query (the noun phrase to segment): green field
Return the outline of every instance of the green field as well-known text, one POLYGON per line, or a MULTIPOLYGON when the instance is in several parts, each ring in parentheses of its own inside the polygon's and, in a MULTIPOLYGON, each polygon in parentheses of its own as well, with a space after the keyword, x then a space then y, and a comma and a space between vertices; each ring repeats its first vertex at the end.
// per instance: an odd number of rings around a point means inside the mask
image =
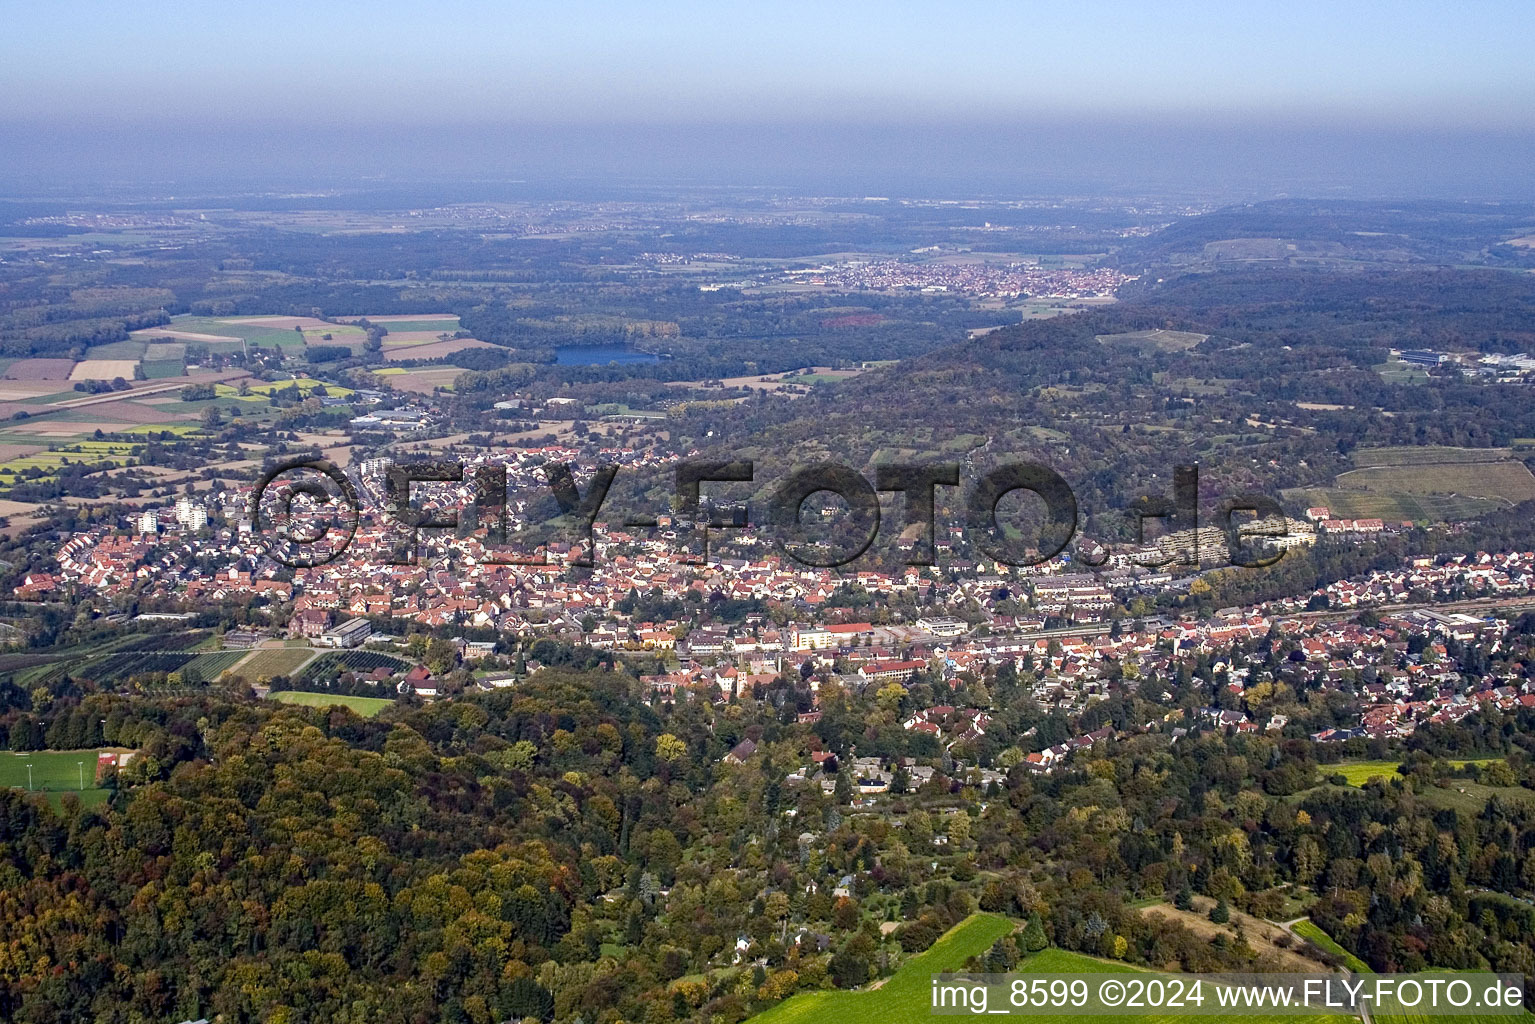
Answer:
POLYGON ((1324 776, 1335 774, 1342 775, 1350 786, 1361 787, 1371 778, 1378 777, 1390 781, 1401 777, 1398 768, 1400 761, 1381 760, 1323 765, 1319 765, 1318 771, 1324 776))
MULTIPOLYGON (((985 952, 994 941, 1012 931, 1013 923, 994 914, 975 914, 950 931, 927 951, 909 960, 881 988, 867 991, 820 991, 801 993, 750 1019, 747 1024, 891 1024, 932 1018, 931 976, 955 970, 968 958, 985 952)), ((1141 969, 1050 947, 1023 960, 1011 972, 1020 975, 1131 974, 1141 969)), ((1079 1014, 1030 1015, 1028 1019, 1047 1024, 1070 1024, 1090 1019, 1134 1020, 1142 1024, 1166 1024, 1191 1018, 1187 1015, 1138 1012, 1132 1015, 1090 1017, 1079 1014)), ((1312 1013, 1263 1016, 1271 1024, 1343 1024, 1356 1018, 1312 1013)))
POLYGON ((152 380, 180 377, 184 375, 184 364, 181 358, 160 360, 146 361, 141 364, 145 377, 152 380))
POLYGON ((1095 340, 1107 344, 1124 344, 1145 345, 1164 351, 1183 351, 1193 348, 1207 339, 1208 335, 1191 332, 1158 329, 1097 336, 1095 340))
POLYGON ((1430 378, 1427 372, 1420 366, 1394 359, 1382 364, 1377 364, 1372 367, 1387 384, 1415 385, 1427 383, 1430 378))
MULTIPOLYGON (((816 991, 797 994, 749 1020, 749 1024, 886 1024, 929 1017, 930 981, 933 974, 959 969, 969 957, 982 954, 997 940, 1010 933, 1016 925, 1005 917, 985 913, 972 915, 941 937, 927 950, 909 960, 879 989, 871 991, 816 991)), ((1096 969, 1103 969, 1103 965, 1088 961, 1096 969)))
POLYGON ((139 445, 125 442, 81 440, 58 445, 50 450, 10 459, 0 464, 0 487, 12 486, 29 470, 38 470, 40 474, 26 479, 41 480, 51 478, 56 471, 66 464, 78 465, 83 464, 103 467, 126 465, 141 450, 139 445))
POLYGON ((391 333, 426 332, 447 333, 451 335, 461 329, 458 318, 453 319, 387 322, 378 324, 391 333))
MULTIPOLYGON (((1359 787, 1373 777, 1379 777, 1389 781, 1402 777, 1398 769, 1400 762, 1392 760, 1368 760, 1319 765, 1318 769, 1321 775, 1339 774, 1345 777, 1349 785, 1359 787)), ((1451 759, 1446 762, 1458 769, 1472 763, 1488 763, 1505 759, 1499 758, 1482 758, 1478 759, 1451 759)))
MULTIPOLYGON (((164 329, 225 337, 231 346, 239 345, 243 341, 266 348, 278 347, 287 348, 301 347, 305 341, 301 333, 290 329, 284 330, 264 325, 226 321, 220 318, 189 316, 178 316, 164 329)), ((145 330, 143 337, 151 343, 155 341, 154 328, 145 330)), ((220 342, 193 342, 199 344, 223 349, 220 342)), ((185 340, 166 337, 165 342, 185 340)))
POLYGON ((62 806, 62 798, 67 793, 74 793, 85 807, 95 806, 105 802, 111 791, 95 786, 97 749, 77 751, 38 751, 14 753, 0 753, 0 786, 27 789, 29 782, 28 764, 31 765, 31 786, 33 791, 46 793, 49 801, 57 808, 62 806), (84 790, 80 785, 83 776, 84 790))
POLYGON ((136 339, 127 340, 88 347, 84 358, 94 360, 125 360, 138 359, 143 356, 147 346, 145 341, 136 339))
POLYGON ((315 707, 345 706, 363 717, 373 717, 394 702, 384 698, 338 695, 300 691, 276 691, 269 694, 269 698, 284 703, 315 707))

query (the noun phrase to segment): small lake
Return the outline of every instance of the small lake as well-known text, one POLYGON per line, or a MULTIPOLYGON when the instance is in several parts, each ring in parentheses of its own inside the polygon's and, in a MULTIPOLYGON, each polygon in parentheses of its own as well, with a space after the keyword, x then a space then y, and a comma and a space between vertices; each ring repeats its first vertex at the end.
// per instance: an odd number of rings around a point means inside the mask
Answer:
POLYGON ((557 365, 605 365, 611 363, 651 363, 659 361, 659 357, 654 354, 623 346, 562 346, 555 349, 557 365))

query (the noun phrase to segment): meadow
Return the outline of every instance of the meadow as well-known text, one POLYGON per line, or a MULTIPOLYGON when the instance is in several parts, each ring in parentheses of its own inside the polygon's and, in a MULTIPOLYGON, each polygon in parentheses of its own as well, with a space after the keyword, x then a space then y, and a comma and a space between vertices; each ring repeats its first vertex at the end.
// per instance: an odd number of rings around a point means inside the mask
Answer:
POLYGON ((1535 498, 1535 478, 1521 461, 1479 461, 1474 462, 1419 463, 1410 465, 1376 466, 1352 470, 1338 476, 1334 483, 1343 489, 1404 493, 1416 495, 1455 494, 1497 499, 1514 504, 1535 498))
MULTIPOLYGON (((949 931, 927 951, 911 959, 879 988, 863 991, 820 991, 801 993, 752 1018, 747 1024, 886 1024, 932 1018, 931 976, 959 969, 968 958, 985 952, 995 940, 1013 931, 1014 923, 997 915, 984 913, 971 916, 949 931)), ((1138 973, 1138 967, 1051 948, 1026 957, 1010 972, 1021 976, 1138 973)), ((1071 1024, 1091 1020, 1135 1020, 1143 1024, 1171 1024, 1178 1021, 1219 1018, 1139 1011, 1131 1015, 1086 1015, 1078 1013, 1028 1014, 1027 1019, 1044 1024, 1071 1024)), ((1315 1024, 1340 1024, 1355 1018, 1320 1014, 1264 1015, 1269 1024, 1308 1022, 1315 1024)), ((1004 1012, 1001 1007, 992 1007, 991 1013, 1004 1012)))
MULTIPOLYGON (((930 981, 933 974, 959 969, 969 957, 983 954, 995 941, 1012 932, 1016 925, 1001 915, 981 913, 965 919, 938 939, 929 949, 909 960, 878 989, 867 991, 816 991, 797 994, 749 1020, 748 1024, 884 1024, 925 1017, 930 1015, 930 981)), ((1103 966, 1089 961, 1096 970, 1103 966)))
POLYGON ((338 695, 314 692, 285 690, 271 692, 268 698, 283 703, 314 707, 325 707, 340 706, 347 707, 362 717, 373 717, 395 702, 388 699, 358 696, 338 695))
POLYGON ((1341 958, 1346 968, 1353 973, 1372 973, 1366 964, 1343 947, 1311 920, 1307 919, 1298 922, 1291 927, 1294 932, 1323 950, 1341 958))
MULTIPOLYGON (((1363 760, 1319 765, 1318 770, 1322 776, 1334 774, 1342 775, 1350 786, 1361 787, 1371 778, 1379 777, 1389 781, 1402 777, 1398 769, 1400 762, 1389 760, 1363 760)), ((1487 763, 1504 760, 1501 758, 1481 758, 1477 759, 1451 759, 1447 762, 1457 769, 1473 763, 1487 763)))

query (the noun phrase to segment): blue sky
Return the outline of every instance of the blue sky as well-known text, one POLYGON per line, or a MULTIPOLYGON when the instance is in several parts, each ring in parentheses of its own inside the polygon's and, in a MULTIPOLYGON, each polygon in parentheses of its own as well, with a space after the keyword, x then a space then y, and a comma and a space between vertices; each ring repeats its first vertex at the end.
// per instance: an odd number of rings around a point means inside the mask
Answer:
POLYGON ((907 122, 961 118, 1191 117, 1413 126, 1462 124, 1523 131, 1535 122, 1534 4, 1526 2, 1132 3, 834 3, 332 3, 8 2, 0 42, 0 120, 157 123, 189 119, 208 124, 686 123, 872 120, 907 122))

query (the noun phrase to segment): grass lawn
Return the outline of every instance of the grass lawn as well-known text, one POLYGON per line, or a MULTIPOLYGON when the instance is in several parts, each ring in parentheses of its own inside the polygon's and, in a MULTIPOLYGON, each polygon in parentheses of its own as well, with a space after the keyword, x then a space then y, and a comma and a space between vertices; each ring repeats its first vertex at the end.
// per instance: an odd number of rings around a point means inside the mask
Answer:
MULTIPOLYGON (((970 956, 982 953, 998 938, 1011 932, 1014 923, 993 914, 975 914, 954 928, 927 951, 909 960, 881 988, 870 991, 819 991, 799 994, 749 1020, 747 1024, 894 1024, 932 1018, 931 976, 958 968, 970 956)), ((1012 971, 1019 976, 1136 973, 1139 968, 1052 948, 1023 959, 1012 971)), ((1315 1014, 1264 1016, 1269 1024, 1304 1022, 1311 1024, 1343 1024, 1356 1018, 1315 1014)), ((1185 1019, 1185 1015, 1138 1012, 1132 1015, 1104 1016, 1104 1020, 1135 1020, 1144 1024, 1164 1024, 1185 1019)), ((1074 1013, 1030 1014, 1027 1018, 1045 1024, 1078 1024, 1095 1016, 1074 1013)))
POLYGON ((389 699, 357 696, 335 695, 322 693, 299 691, 276 691, 269 694, 270 699, 285 703, 316 707, 345 706, 363 717, 373 717, 394 702, 389 699))
POLYGON ((62 807, 64 794, 73 793, 85 807, 101 805, 109 798, 110 790, 95 787, 97 751, 92 749, 76 751, 37 751, 13 753, 0 753, 0 786, 27 789, 29 775, 27 765, 31 765, 31 785, 33 791, 44 793, 56 810, 62 807), (81 789, 82 778, 86 788, 81 789))
POLYGON ((819 1024, 879 1024, 925 1018, 929 1015, 931 975, 959 968, 968 957, 984 953, 998 939, 1010 933, 1016 926, 1008 918, 992 914, 976 914, 957 925, 934 943, 932 947, 909 960, 879 989, 871 991, 819 991, 800 993, 749 1020, 749 1024, 797 1024, 804 1021, 819 1024))
POLYGON ((1293 928, 1296 933, 1325 951, 1341 957, 1347 969, 1354 973, 1361 974, 1373 973, 1365 963, 1344 948, 1312 921, 1308 919, 1297 923, 1293 928))

